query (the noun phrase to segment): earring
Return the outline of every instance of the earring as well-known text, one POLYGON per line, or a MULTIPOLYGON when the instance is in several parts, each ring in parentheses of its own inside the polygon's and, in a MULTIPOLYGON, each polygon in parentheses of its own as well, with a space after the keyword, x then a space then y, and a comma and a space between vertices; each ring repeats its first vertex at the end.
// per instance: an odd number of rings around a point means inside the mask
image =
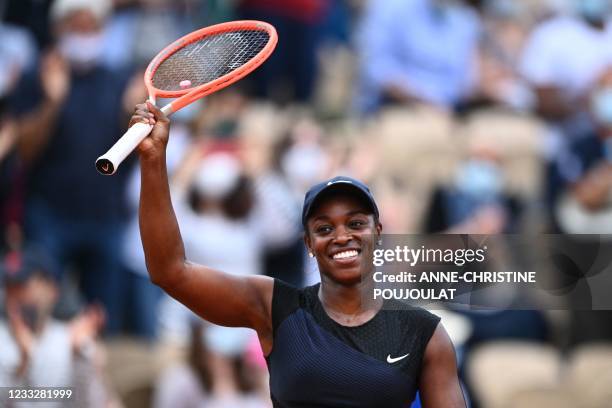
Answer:
POLYGON ((308 255, 310 258, 314 258, 315 257, 313 253, 311 252, 309 252, 308 255))
POLYGON ((378 247, 379 246, 382 246, 382 239, 379 238, 377 242, 378 247))

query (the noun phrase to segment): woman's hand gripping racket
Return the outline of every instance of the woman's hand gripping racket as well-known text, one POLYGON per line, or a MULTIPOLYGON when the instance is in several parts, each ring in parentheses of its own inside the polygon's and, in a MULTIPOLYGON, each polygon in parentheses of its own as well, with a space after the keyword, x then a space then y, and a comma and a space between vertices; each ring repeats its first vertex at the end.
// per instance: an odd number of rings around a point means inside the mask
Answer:
MULTIPOLYGON (((244 77, 261 65, 272 54, 277 42, 277 33, 272 25, 258 21, 235 21, 203 28, 185 36, 166 47, 151 61, 144 75, 145 84, 148 90, 150 102, 154 104, 157 97, 177 98, 160 110, 168 116, 198 99, 222 89, 244 77)), ((96 167, 99 172, 106 175, 113 175, 121 163, 140 143, 151 131, 152 125, 142 122, 132 125, 107 153, 96 160, 96 167)))

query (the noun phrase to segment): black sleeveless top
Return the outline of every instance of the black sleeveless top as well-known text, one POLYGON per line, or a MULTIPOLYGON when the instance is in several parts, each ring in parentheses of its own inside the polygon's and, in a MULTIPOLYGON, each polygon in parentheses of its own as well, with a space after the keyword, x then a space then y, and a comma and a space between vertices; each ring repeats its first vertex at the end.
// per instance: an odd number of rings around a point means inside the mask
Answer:
POLYGON ((416 395, 424 351, 439 322, 440 318, 421 308, 403 306, 403 310, 383 308, 369 321, 359 326, 353 327, 342 326, 328 316, 318 297, 319 284, 302 289, 295 288, 279 280, 275 280, 272 304, 272 313, 274 332, 272 351, 266 359, 269 367, 271 396, 275 408, 312 407, 409 407, 416 395))

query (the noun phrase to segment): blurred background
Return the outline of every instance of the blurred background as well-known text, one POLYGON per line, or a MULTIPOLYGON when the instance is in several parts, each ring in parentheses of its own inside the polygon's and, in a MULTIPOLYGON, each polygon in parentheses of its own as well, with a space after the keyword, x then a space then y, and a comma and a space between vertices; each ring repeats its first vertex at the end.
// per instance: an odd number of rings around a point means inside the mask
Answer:
MULTIPOLYGON (((583 234, 612 233, 612 0, 0 0, 0 248, 1 254, 0 385, 73 386, 78 392, 73 404, 80 407, 269 407, 267 369, 254 331, 216 327, 203 322, 148 281, 137 225, 139 174, 134 156, 112 178, 97 175, 93 162, 123 133, 134 105, 147 98, 141 76, 150 59, 169 42, 197 28, 234 19, 262 19, 278 28, 279 44, 272 57, 248 79, 174 114, 167 157, 174 203, 189 259, 235 274, 265 274, 302 286, 318 282, 318 271, 304 254, 299 216, 305 189, 322 179, 342 173, 369 183, 378 201, 385 233, 556 234, 583 259, 563 259, 555 265, 567 279, 555 288, 565 293, 581 286, 582 278, 610 273, 611 243, 604 237, 583 234)), ((612 313, 569 297, 562 311, 502 311, 438 310, 457 348, 463 384, 471 407, 612 407, 612 313)))

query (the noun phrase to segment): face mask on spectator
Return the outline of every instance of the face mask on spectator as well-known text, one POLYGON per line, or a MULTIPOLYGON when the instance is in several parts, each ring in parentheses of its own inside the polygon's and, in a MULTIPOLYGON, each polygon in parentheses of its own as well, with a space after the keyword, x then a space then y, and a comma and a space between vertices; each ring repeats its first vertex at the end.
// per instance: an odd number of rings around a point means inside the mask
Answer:
POLYGON ((445 18, 450 10, 458 6, 454 2, 445 0, 434 0, 431 5, 431 10, 434 16, 440 18, 445 18))
POLYGON ((471 159, 462 165, 458 172, 456 180, 456 187, 461 192, 472 196, 486 199, 494 196, 500 193, 502 188, 502 176, 499 167, 492 161, 480 159, 471 159))
POLYGON ((516 17, 520 15, 520 5, 514 0, 487 0, 484 4, 487 12, 492 15, 496 17, 503 18, 512 18, 516 17))
POLYGON ((612 86, 598 91, 594 95, 592 101, 592 108, 595 119, 599 124, 608 127, 612 127, 612 86))
POLYGON ((195 119, 202 110, 204 102, 201 99, 190 104, 179 110, 172 115, 173 120, 183 123, 189 123, 195 119))
POLYGON ((287 151, 281 160, 281 167, 291 184, 300 185, 300 186, 311 183, 319 177, 321 170, 326 164, 326 156, 324 151, 317 145, 313 144, 307 145, 294 145, 287 151))
POLYGON ((242 168, 240 162, 232 155, 225 153, 215 153, 206 157, 201 163, 194 176, 193 184, 195 189, 198 194, 206 198, 220 200, 226 197, 236 187, 242 173, 242 168))
POLYGON ((103 34, 99 33, 85 34, 67 33, 60 38, 59 47, 62 54, 71 64, 79 68, 89 68, 95 65, 101 59, 103 48, 103 34))
POLYGON ((607 17, 611 9, 611 0, 575 0, 576 4, 577 12, 582 16, 589 21, 598 23, 604 21, 607 17))

